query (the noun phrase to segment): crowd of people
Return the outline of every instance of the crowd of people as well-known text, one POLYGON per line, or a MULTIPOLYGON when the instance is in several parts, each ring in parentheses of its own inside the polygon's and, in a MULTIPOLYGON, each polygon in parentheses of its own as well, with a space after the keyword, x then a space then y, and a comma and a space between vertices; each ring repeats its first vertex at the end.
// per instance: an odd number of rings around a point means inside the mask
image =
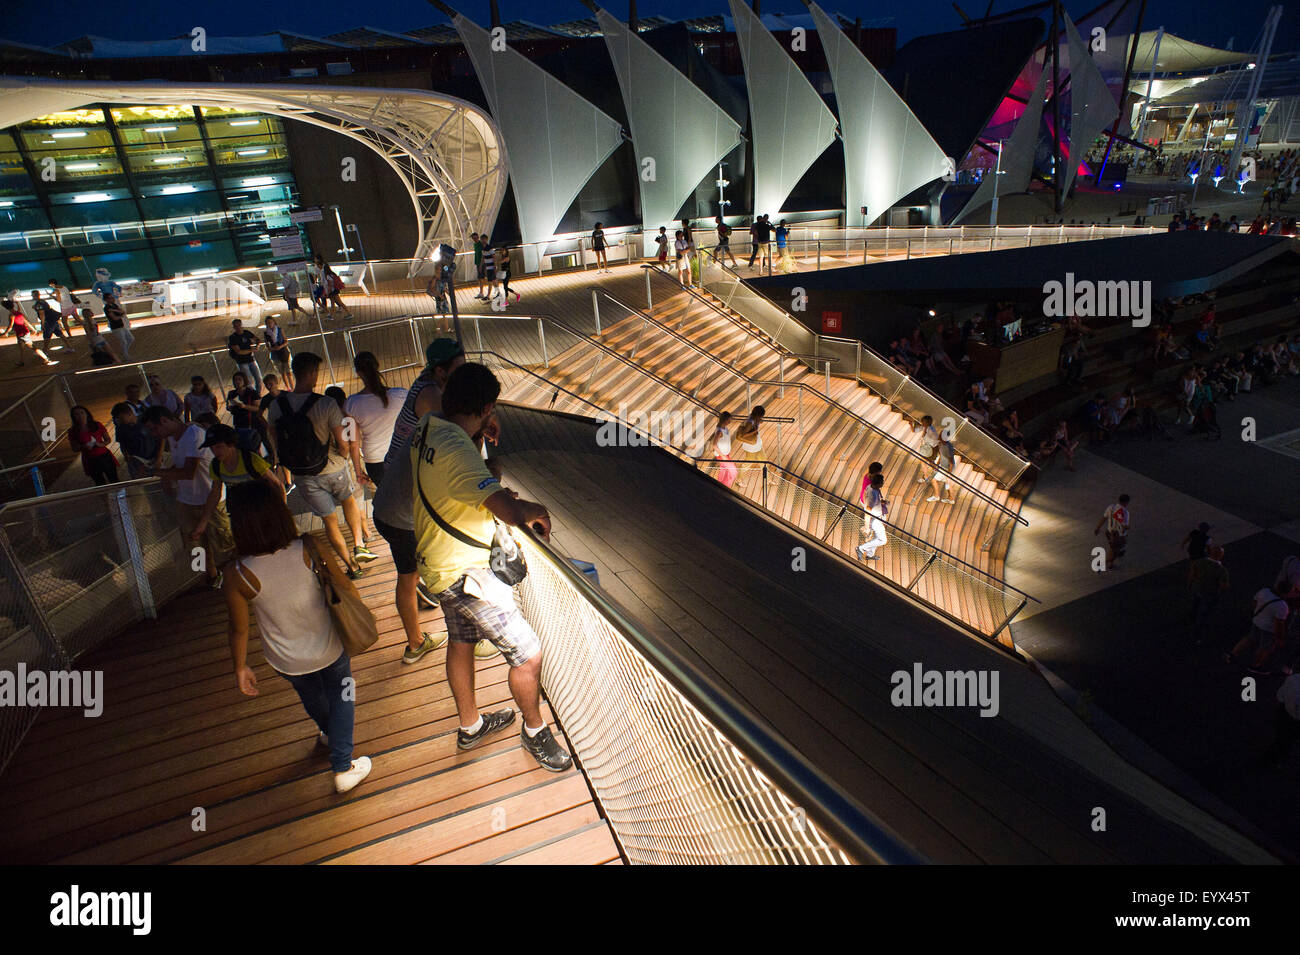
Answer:
MULTIPOLYGON (((388 385, 372 352, 357 353, 353 366, 364 387, 349 396, 336 387, 318 391, 322 358, 307 351, 286 357, 286 375, 261 374, 256 353, 263 344, 274 353, 275 336, 260 342, 236 320, 228 344, 235 370, 225 404, 232 424, 221 423, 222 400, 199 375, 183 398, 151 375, 147 395, 134 383, 112 410, 115 437, 132 477, 156 475, 173 498, 183 538, 201 554, 208 585, 226 595, 234 676, 243 694, 258 695, 257 679, 247 660, 251 618, 256 616, 265 661, 291 684, 319 730, 340 793, 350 790, 371 772, 371 760, 353 753, 355 694, 340 692, 351 676, 349 659, 316 580, 323 574, 345 588, 364 575, 376 536, 388 542, 398 574, 393 598, 406 638, 400 660, 413 665, 446 645, 448 678, 459 715, 458 749, 470 750, 515 721, 513 708, 480 714, 474 697, 475 659, 502 654, 511 669, 509 686, 523 718, 521 744, 546 770, 564 771, 572 762, 540 715, 541 646, 506 585, 491 569, 490 555, 509 527, 528 527, 543 537, 550 531, 547 510, 504 487, 499 462, 485 456, 501 431, 495 411, 500 386, 490 369, 467 362, 459 342, 443 338, 428 344, 425 367, 408 389, 388 385), (296 531, 289 493, 323 524, 328 549, 296 531), (441 607, 448 631, 444 636, 421 629, 419 602, 441 607), (363 487, 374 491, 373 531, 363 509, 363 487), (350 547, 338 520, 340 511, 352 541, 350 547)), ((80 405, 73 409, 71 440, 96 484, 119 479, 107 429, 80 405)))

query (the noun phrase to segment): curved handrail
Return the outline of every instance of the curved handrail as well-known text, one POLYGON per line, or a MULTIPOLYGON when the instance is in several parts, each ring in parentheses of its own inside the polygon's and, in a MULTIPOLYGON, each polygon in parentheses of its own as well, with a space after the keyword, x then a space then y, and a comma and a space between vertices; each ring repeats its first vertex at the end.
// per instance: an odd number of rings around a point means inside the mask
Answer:
POLYGON ((871 861, 889 864, 918 864, 928 861, 891 831, 888 826, 827 777, 789 743, 751 716, 747 706, 735 698, 729 690, 707 678, 675 651, 646 637, 599 589, 529 528, 520 528, 558 572, 678 692, 787 795, 802 805, 813 822, 825 829, 854 861, 871 861))
MULTIPOLYGON (((807 329, 810 334, 816 339, 822 339, 830 341, 841 341, 856 344, 882 362, 888 364, 888 360, 882 355, 870 346, 858 339, 839 339, 829 336, 825 336, 811 330, 807 329)), ((710 249, 700 248, 698 253, 708 256, 718 268, 734 279, 740 284, 744 284, 744 280, 734 271, 721 262, 714 253, 710 249)), ((908 375, 908 380, 917 386, 941 405, 952 410, 956 416, 962 417, 958 409, 953 408, 950 403, 919 382, 914 378, 908 375)), ((735 316, 730 315, 726 310, 709 301, 694 288, 684 288, 690 294, 697 300, 709 306, 735 323, 739 324, 735 316)), ((1034 466, 1032 462, 1019 457, 1011 448, 994 435, 989 432, 984 432, 996 442, 1003 447, 1024 464, 1015 481, 1029 468, 1034 466)), ((773 340, 774 347, 788 352, 789 351, 773 340)), ((780 306, 768 299, 774 308, 780 309, 780 306)), ((781 309, 786 316, 789 316, 789 312, 781 309)), ((900 410, 899 413, 907 417, 910 417, 900 410)), ((1013 479, 1008 485, 1016 483, 1013 479)), ((808 326, 801 326, 806 329, 808 326)), ((800 357, 792 355, 790 357, 800 357)), ((980 468, 981 472, 985 469, 980 468)))
MULTIPOLYGON (((999 578, 953 555, 910 532, 903 530, 885 519, 879 518, 888 528, 894 529, 897 535, 918 542, 921 547, 942 556, 947 560, 971 570, 972 574, 1008 591, 1013 591, 1027 600, 1038 600, 999 578)), ((602 415, 609 415, 608 411, 589 399, 550 380, 513 360, 487 348, 476 351, 467 351, 467 355, 489 355, 533 378, 547 387, 564 393, 571 398, 594 409, 602 415)), ((800 483, 812 488, 818 493, 860 516, 865 513, 862 508, 775 463, 762 461, 752 461, 747 463, 764 464, 788 477, 793 482, 800 483)), ((655 441, 656 446, 668 448, 684 458, 697 463, 711 459, 698 458, 687 449, 667 442, 655 441)), ((625 425, 629 430, 641 433, 638 429, 625 425)))
MULTIPOLYGON (((910 456, 918 459, 928 467, 932 463, 917 451, 830 396, 822 393, 802 382, 775 381, 749 378, 691 340, 651 315, 627 304, 602 291, 602 295, 609 301, 634 315, 654 324, 667 334, 714 361, 722 368, 747 384, 786 388, 802 388, 898 447, 910 456)), ((949 474, 953 481, 1006 516, 1025 526, 1029 526, 1026 519, 954 474, 949 474)))

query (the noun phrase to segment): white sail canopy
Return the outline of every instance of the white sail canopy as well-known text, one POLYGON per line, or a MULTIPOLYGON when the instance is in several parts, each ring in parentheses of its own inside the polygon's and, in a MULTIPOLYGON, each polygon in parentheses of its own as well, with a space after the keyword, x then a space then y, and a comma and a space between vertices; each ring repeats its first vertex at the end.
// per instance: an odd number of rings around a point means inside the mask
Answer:
POLYGON ((1002 175, 998 177, 992 169, 983 179, 970 199, 953 221, 957 223, 993 199, 995 188, 999 197, 1027 191, 1031 180, 1034 160, 1039 139, 1049 70, 1044 69, 1011 135, 1005 142, 1000 164, 1002 175))
POLYGON ((845 156, 847 225, 864 226, 882 215, 901 198, 953 169, 941 148, 881 74, 817 4, 809 4, 830 69, 835 92, 845 156), (861 206, 869 210, 864 218, 861 206))
POLYGON ((451 19, 470 56, 493 115, 502 132, 523 242, 533 242, 549 239, 584 185, 622 141, 622 125, 508 45, 495 50, 490 33, 458 13, 451 19))
POLYGON ((1089 48, 1068 16, 1063 16, 1068 42, 1070 85, 1071 123, 1069 134, 1069 154, 1062 179, 1062 196, 1067 196, 1076 176, 1078 168, 1089 148, 1098 135, 1117 118, 1119 109, 1104 78, 1089 53, 1089 48))
POLYGON ((788 196, 811 165, 834 140, 836 124, 834 116, 794 61, 744 0, 729 0, 743 61, 748 90, 754 161, 754 214, 777 214, 788 196))
POLYGON ((636 156, 643 226, 649 232, 670 224, 685 201, 714 166, 742 141, 740 126, 687 77, 609 13, 598 8, 596 15, 611 56, 626 108, 636 156))

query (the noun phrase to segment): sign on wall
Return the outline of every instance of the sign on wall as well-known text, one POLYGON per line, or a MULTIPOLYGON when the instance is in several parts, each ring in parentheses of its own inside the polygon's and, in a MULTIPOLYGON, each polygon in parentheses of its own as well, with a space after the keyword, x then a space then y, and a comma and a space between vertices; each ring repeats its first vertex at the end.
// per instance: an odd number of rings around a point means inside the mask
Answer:
POLYGON ((838 334, 842 332, 842 312, 838 311, 828 311, 824 310, 821 314, 822 318, 822 328, 821 330, 823 334, 838 334))

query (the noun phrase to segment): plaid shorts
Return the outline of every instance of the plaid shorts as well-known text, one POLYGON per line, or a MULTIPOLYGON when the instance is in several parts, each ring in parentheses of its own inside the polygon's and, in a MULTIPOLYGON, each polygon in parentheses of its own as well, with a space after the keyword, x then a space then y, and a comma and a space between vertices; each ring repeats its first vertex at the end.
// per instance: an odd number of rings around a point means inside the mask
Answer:
POLYGON ((539 638, 515 604, 511 589, 487 569, 474 569, 468 571, 449 588, 437 594, 446 623, 449 642, 476 644, 481 638, 490 641, 501 653, 511 667, 517 667, 529 661, 541 651, 539 638), (466 580, 472 577, 485 597, 467 596, 464 591, 466 580))

